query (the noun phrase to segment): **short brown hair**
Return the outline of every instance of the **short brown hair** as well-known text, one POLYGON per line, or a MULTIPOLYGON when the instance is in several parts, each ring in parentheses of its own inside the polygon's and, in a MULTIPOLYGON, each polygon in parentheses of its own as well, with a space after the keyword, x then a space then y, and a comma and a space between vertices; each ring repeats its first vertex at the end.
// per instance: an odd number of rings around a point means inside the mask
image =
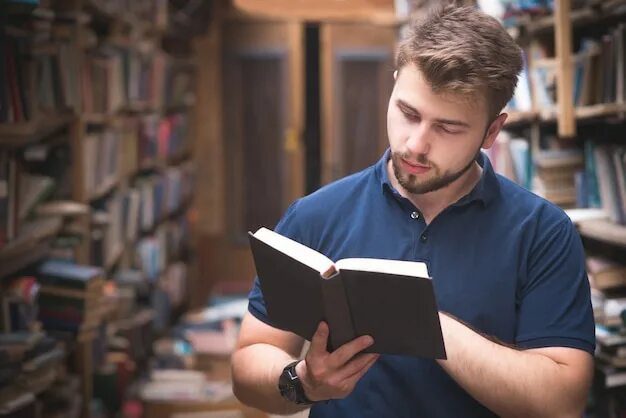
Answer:
POLYGON ((407 37, 399 43, 396 64, 398 69, 412 63, 420 70, 435 92, 446 92, 474 96, 486 91, 487 103, 491 118, 495 118, 512 98, 523 63, 521 49, 497 20, 472 7, 445 6, 434 10, 421 19, 413 21, 409 28, 407 37))

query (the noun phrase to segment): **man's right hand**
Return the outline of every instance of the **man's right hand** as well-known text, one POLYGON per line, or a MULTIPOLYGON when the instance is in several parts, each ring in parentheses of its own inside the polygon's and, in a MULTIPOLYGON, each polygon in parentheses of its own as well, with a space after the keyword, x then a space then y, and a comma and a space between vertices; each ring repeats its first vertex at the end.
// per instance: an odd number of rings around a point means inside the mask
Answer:
POLYGON ((340 399, 350 395, 357 383, 375 362, 380 354, 357 354, 374 343, 371 336, 361 336, 342 346, 330 353, 326 350, 329 333, 328 325, 321 321, 312 339, 310 346, 304 360, 296 366, 296 372, 303 386, 307 398, 313 401, 318 401, 330 399, 340 399))

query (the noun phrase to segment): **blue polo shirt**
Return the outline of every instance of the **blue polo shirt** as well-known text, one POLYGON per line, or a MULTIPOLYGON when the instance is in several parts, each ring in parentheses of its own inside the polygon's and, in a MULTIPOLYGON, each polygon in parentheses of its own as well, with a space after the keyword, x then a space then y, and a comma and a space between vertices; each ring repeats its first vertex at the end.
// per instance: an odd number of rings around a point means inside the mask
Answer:
MULTIPOLYGON (((324 187, 292 204, 276 227, 276 231, 315 249, 335 260, 350 257, 373 257, 426 262, 433 282, 439 309, 462 320, 481 333, 522 349, 556 346, 577 348, 593 354, 595 339, 589 287, 584 265, 584 252, 575 227, 561 209, 494 172, 487 157, 482 153, 477 162, 484 168, 481 179, 470 193, 443 211, 428 225, 411 202, 400 195, 390 183, 386 170, 389 154, 389 149, 375 166, 324 187)), ((310 417, 320 417, 429 417, 491 417, 495 415, 471 397, 433 360, 383 354, 346 399, 317 403, 311 408, 310 417)), ((257 278, 249 296, 249 310, 254 316, 270 325, 257 278)))

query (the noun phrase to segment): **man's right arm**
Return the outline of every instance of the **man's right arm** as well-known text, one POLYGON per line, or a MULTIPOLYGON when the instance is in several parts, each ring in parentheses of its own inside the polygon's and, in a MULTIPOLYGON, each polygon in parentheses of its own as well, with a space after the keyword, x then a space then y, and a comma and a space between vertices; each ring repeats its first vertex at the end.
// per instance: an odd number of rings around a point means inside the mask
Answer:
MULTIPOLYGON (((294 334, 273 328, 247 313, 242 324, 237 349, 232 357, 233 389, 237 398, 245 404, 275 414, 292 414, 308 407, 294 404, 282 398, 278 389, 279 378, 285 366, 300 357, 304 341, 294 334)), ((307 398, 313 401, 344 398, 351 393, 357 383, 378 358, 378 354, 358 354, 374 342, 370 336, 361 336, 330 353, 326 351, 329 332, 327 324, 321 322, 313 337, 304 359, 296 368, 296 372, 300 378, 307 398)))
POLYGON ((237 398, 243 403, 273 414, 290 414, 306 408, 306 406, 297 405, 282 398, 278 390, 279 377, 284 367, 292 361, 300 357, 304 340, 295 334, 274 328, 259 320, 248 312, 245 316, 242 323, 237 348, 232 357, 233 390, 237 398))

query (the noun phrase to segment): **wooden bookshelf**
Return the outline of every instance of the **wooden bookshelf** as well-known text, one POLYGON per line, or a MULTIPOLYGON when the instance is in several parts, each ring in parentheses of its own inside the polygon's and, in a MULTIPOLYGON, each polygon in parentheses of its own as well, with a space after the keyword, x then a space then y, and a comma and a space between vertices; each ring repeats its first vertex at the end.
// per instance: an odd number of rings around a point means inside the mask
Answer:
MULTIPOLYGON (((90 207, 90 213, 105 212, 112 224, 98 224, 87 214, 71 220, 75 231, 81 231, 81 241, 75 257, 79 264, 100 263, 107 279, 112 277, 116 269, 141 269, 134 259, 135 245, 124 232, 126 210, 123 200, 147 184, 148 203, 157 197, 164 202, 166 188, 188 191, 177 181, 187 181, 187 166, 176 167, 191 160, 192 117, 172 117, 177 114, 190 114, 196 106, 194 84, 195 61, 192 48, 187 48, 188 55, 175 55, 179 51, 167 50, 163 38, 171 30, 152 18, 167 12, 167 1, 158 1, 159 12, 136 2, 109 2, 105 0, 69 0, 49 3, 63 10, 36 10, 48 17, 53 26, 49 34, 56 40, 28 51, 29 56, 44 60, 48 57, 61 57, 65 47, 74 54, 76 72, 62 72, 70 59, 61 63, 61 76, 51 75, 52 90, 62 90, 62 100, 49 99, 37 90, 43 79, 35 70, 27 81, 29 91, 40 93, 19 102, 24 108, 23 115, 29 115, 35 119, 27 123, 0 123, 0 148, 8 150, 7 156, 23 158, 15 151, 28 145, 56 138, 55 133, 67 129, 71 165, 63 176, 69 178, 71 198, 90 207), (98 177, 112 172, 125 174, 110 176, 89 190, 84 184, 91 179, 91 169, 95 170, 98 177), (181 80, 170 83, 168 77, 175 66, 182 66, 182 84, 189 92, 180 90, 181 80), (133 58, 141 62, 133 67, 136 79, 121 70, 133 58), (111 130, 116 138, 107 137, 94 147, 85 139, 104 138, 111 130), (100 246, 105 246, 103 256, 90 253, 100 246), (136 160, 139 155, 156 155, 140 163, 136 160), (45 115, 52 107, 59 107, 60 114, 45 115), (70 103, 66 96, 76 100, 71 105, 57 106, 57 102, 70 103), (109 163, 108 155, 117 157, 116 163, 109 163), (164 97, 172 97, 172 104, 164 103, 164 97), (125 148, 132 140, 137 149, 125 148), (28 112, 32 101, 37 111, 28 112), (170 155, 171 150, 183 147, 181 151, 170 155), (190 137, 185 139, 179 137, 184 131, 190 137), (137 174, 146 174, 145 183, 137 174), (140 172, 132 172, 138 164, 140 172)), ((51 255, 53 240, 68 232, 68 242, 76 242, 61 219, 56 219, 54 227, 50 222, 34 230, 30 236, 13 239, 0 249, 0 277, 8 277, 51 255)), ((75 369, 82 379, 81 390, 77 395, 83 404, 81 417, 89 418, 93 394, 92 375, 100 364, 94 364, 94 337, 77 335, 79 346, 75 369)), ((170 221, 177 221, 170 227, 178 229, 179 218, 189 206, 188 198, 181 203, 183 209, 159 217, 152 233, 170 221)), ((3 117, 7 120, 22 120, 16 110, 3 117)), ((180 41, 191 43, 189 34, 180 34, 180 41)), ((24 171, 31 169, 19 159, 10 159, 25 166, 24 171)), ((169 241, 163 251, 169 256, 169 241)), ((143 193, 137 206, 144 204, 143 193)), ((59 152, 68 155, 64 147, 59 152)), ((0 3, 0 14, 5 10, 0 3)), ((14 229, 21 231, 21 224, 14 229)), ((10 18, 4 22, 14 23, 10 18)))

